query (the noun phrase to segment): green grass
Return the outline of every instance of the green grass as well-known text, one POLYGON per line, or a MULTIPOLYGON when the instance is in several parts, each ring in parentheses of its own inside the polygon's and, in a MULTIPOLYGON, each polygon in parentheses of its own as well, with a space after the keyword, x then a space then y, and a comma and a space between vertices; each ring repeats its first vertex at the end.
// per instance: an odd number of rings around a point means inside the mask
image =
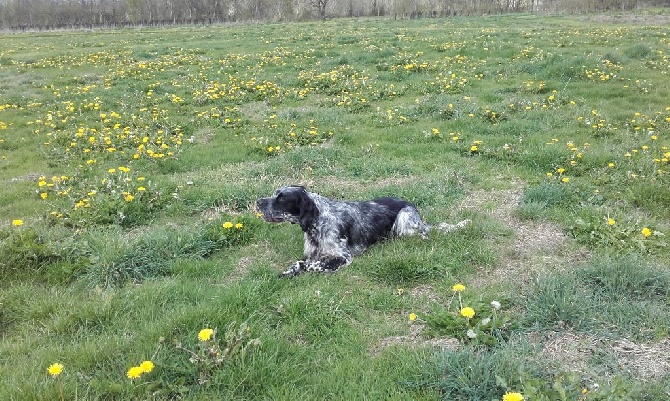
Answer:
POLYGON ((530 400, 666 399, 670 394, 670 368, 659 362, 669 359, 668 270, 670 120, 668 27, 588 22, 576 17, 511 15, 403 21, 371 19, 297 23, 9 35, 0 36, 0 221, 0 400, 64 399, 399 399, 491 400, 519 391, 530 400), (464 230, 378 244, 338 273, 279 280, 276 275, 302 255, 302 234, 296 225, 269 225, 256 217, 255 200, 286 184, 303 184, 328 197, 346 200, 398 195, 415 203, 430 223, 472 221, 464 230), (149 359, 156 367, 133 381, 125 376, 129 369, 149 359), (65 365, 62 375, 50 378, 46 367, 57 362, 65 365), (198 341, 202 328, 216 328, 215 340, 198 341), (237 350, 222 362, 209 350, 237 350), (474 307, 475 319, 461 316, 461 307, 474 307), (462 294, 451 289, 457 282, 468 287, 462 294), (439 348, 447 340, 460 347, 439 348))

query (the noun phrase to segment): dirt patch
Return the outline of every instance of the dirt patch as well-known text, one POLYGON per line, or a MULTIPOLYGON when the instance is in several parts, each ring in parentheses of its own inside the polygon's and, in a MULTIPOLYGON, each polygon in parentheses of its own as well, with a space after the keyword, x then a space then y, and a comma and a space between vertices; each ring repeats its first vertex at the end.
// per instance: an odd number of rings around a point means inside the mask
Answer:
POLYGON ((410 326, 410 333, 406 335, 385 337, 378 342, 371 350, 371 354, 378 355, 387 348, 394 346, 419 347, 433 347, 443 349, 455 350, 459 348, 460 344, 458 340, 454 338, 425 338, 422 334, 426 326, 415 322, 410 326))
POLYGON ((41 177, 46 175, 39 173, 29 173, 27 174, 22 176, 16 177, 10 179, 10 182, 33 181, 36 181, 41 177))
POLYGON ((241 280, 247 275, 252 266, 262 264, 273 266, 277 265, 276 261, 274 260, 270 245, 265 242, 258 244, 258 243, 248 245, 239 253, 243 255, 253 255, 251 256, 243 256, 238 259, 230 272, 218 282, 218 285, 228 286, 241 280))
POLYGON ((624 366, 628 373, 642 381, 649 381, 662 378, 670 373, 670 339, 665 339, 657 343, 645 344, 639 344, 625 339, 612 342, 611 347, 616 354, 621 365, 624 366))
POLYGON ((621 23, 648 26, 667 26, 670 22, 670 16, 666 15, 640 15, 630 14, 610 15, 601 15, 593 15, 580 18, 585 21, 601 23, 621 23))
POLYGON ((240 112, 246 116, 251 120, 256 122, 263 121, 269 113, 271 109, 271 105, 265 101, 259 101, 255 102, 251 102, 240 106, 239 107, 240 112))
POLYGON ((515 211, 519 204, 523 193, 524 183, 518 180, 512 180, 513 188, 500 190, 480 190, 470 193, 457 208, 461 210, 473 209, 479 211, 483 211, 513 231, 514 239, 512 245, 505 244, 504 249, 500 249, 498 265, 486 274, 477 276, 481 283, 471 283, 476 285, 503 280, 511 277, 515 280, 525 282, 530 280, 536 271, 549 268, 553 269, 558 268, 565 264, 568 257, 568 244, 567 237, 561 228, 551 222, 530 220, 522 220, 517 217, 515 211))
POLYGON ((431 285, 426 284, 422 284, 410 289, 409 293, 412 298, 417 298, 424 299, 430 302, 442 303, 442 299, 435 291, 431 285))
POLYGON ((550 335, 543 347, 542 352, 549 359, 560 366, 562 370, 573 371, 588 376, 593 364, 588 362, 595 356, 601 357, 603 353, 608 353, 614 356, 619 366, 634 378, 641 381, 650 381, 662 378, 670 373, 670 339, 665 339, 656 343, 636 343, 627 339, 609 340, 590 335, 567 332, 550 335))

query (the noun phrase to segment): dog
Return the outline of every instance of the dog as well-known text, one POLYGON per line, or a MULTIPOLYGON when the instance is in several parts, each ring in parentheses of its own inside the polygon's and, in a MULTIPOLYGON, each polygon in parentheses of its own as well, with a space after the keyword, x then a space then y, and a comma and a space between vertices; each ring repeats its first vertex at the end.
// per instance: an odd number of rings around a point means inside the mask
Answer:
MULTIPOLYGON (((334 272, 350 263, 354 257, 379 241, 393 237, 400 237, 416 235, 426 238, 433 226, 425 223, 416 207, 411 203, 403 199, 387 197, 362 202, 333 200, 311 192, 302 186, 285 186, 276 190, 273 196, 256 200, 257 207, 265 221, 272 223, 288 222, 299 225, 304 233, 304 260, 297 261, 281 274, 280 277, 293 277, 304 272, 334 272)), ((454 225, 444 223, 435 227, 443 232, 450 232, 468 225, 469 219, 454 225)))

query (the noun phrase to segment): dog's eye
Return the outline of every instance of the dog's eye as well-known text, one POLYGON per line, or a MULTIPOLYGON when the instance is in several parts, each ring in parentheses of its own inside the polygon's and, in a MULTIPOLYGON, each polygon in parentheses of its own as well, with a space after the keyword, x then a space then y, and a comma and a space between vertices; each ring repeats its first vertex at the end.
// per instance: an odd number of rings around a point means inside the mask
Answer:
POLYGON ((282 193, 278 193, 276 196, 276 200, 281 200, 283 198, 283 194, 282 193))

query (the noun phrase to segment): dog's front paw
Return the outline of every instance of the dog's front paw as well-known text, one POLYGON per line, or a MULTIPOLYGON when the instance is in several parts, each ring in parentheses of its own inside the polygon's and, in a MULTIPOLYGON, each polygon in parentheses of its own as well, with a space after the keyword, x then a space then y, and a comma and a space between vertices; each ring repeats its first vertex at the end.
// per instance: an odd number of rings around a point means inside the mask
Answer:
POLYGON ((442 232, 445 233, 449 233, 457 230, 463 228, 468 225, 471 221, 470 219, 467 219, 455 224, 442 223, 438 225, 438 229, 442 232))
POLYGON ((300 274, 305 271, 305 262, 303 261, 296 261, 290 268, 283 272, 279 274, 279 278, 291 278, 296 276, 300 274))

